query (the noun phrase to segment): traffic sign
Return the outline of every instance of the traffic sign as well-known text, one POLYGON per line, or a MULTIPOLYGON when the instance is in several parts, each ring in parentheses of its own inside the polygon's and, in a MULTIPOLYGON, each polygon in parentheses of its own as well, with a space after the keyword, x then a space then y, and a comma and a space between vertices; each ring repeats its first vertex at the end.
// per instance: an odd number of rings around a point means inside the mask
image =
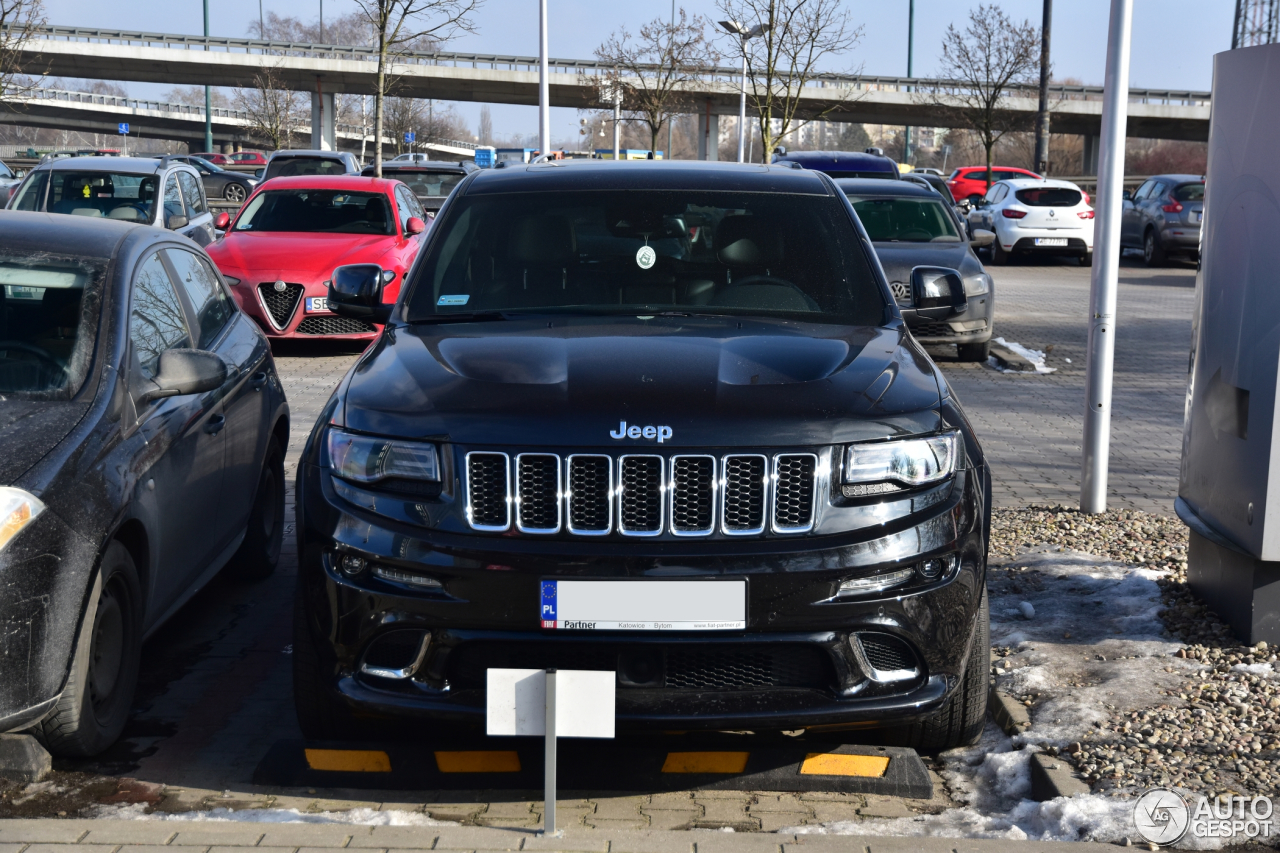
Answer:
POLYGON ((404 141, 407 143, 411 143, 415 142, 416 138, 416 133, 412 131, 404 133, 404 141))
POLYGON ((118 133, 122 135, 126 135, 129 133, 130 127, 129 123, 122 122, 118 124, 118 133))

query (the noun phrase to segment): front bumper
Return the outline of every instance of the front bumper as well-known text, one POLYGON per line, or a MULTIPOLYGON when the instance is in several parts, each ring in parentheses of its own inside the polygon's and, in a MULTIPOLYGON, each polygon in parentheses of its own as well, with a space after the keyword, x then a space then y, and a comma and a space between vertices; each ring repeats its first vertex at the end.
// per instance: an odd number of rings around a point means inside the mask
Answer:
POLYGON ((487 667, 601 669, 618 671, 617 720, 622 728, 697 729, 779 729, 897 725, 928 716, 942 706, 963 676, 985 577, 988 475, 984 467, 958 473, 945 498, 920 512, 843 534, 734 542, 576 541, 439 533, 366 513, 336 496, 326 471, 306 462, 300 468, 297 489, 300 581, 307 627, 326 674, 332 697, 368 717, 446 720, 482 727, 485 717, 484 671, 487 667), (571 632, 539 628, 539 580, 557 578, 746 578, 748 591, 747 630, 718 632, 571 632), (841 581, 949 553, 959 556, 954 575, 908 593, 881 592, 856 600, 831 600, 841 581), (431 632, 411 676, 391 680, 361 670, 392 632, 431 632), (852 635, 888 637, 914 655, 915 675, 887 682, 876 677, 851 641, 852 635), (337 570, 336 555, 345 553, 396 569, 425 573, 443 583, 441 591, 423 592, 363 574, 354 579, 337 570), (635 661, 647 662, 638 676, 635 661))

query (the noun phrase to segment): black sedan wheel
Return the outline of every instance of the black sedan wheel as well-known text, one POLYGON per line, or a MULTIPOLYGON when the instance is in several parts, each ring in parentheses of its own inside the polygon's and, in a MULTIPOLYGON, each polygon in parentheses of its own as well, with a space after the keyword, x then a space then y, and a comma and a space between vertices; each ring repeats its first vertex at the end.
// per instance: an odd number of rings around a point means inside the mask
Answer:
POLYGON ((247 196, 247 191, 244 186, 238 183, 228 183, 224 190, 224 198, 236 204, 242 204, 247 196))
POLYGON ((137 682, 141 643, 140 616, 140 591, 135 565, 129 553, 119 542, 112 542, 105 551, 76 645, 67 684, 53 711, 35 730, 49 751, 58 756, 87 757, 102 752, 119 737, 127 721, 137 682))
POLYGON ((273 437, 269 443, 242 545, 228 567, 236 577, 246 580, 264 579, 273 573, 278 562, 282 545, 285 505, 285 482, 282 452, 278 442, 273 437))

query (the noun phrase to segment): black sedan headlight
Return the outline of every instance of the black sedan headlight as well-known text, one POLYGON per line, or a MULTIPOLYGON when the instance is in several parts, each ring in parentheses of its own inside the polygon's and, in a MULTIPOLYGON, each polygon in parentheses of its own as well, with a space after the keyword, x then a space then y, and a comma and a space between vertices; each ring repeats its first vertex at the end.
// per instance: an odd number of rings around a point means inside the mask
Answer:
POLYGON ((440 478, 439 452, 435 444, 362 435, 331 427, 327 434, 327 448, 330 462, 334 475, 350 482, 363 485, 374 485, 388 481, 406 481, 424 483, 438 483, 440 478))
POLYGON ((843 484, 865 487, 865 495, 898 490, 894 486, 912 489, 943 481, 955 472, 959 447, 959 434, 953 431, 929 436, 852 444, 847 447, 843 476, 843 484), (884 483, 887 488, 879 489, 874 487, 884 483))

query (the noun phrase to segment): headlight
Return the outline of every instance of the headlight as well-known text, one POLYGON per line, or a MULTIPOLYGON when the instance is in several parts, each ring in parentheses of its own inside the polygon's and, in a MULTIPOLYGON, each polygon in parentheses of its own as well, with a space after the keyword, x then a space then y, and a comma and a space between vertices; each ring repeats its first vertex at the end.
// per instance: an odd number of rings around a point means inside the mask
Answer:
POLYGON ((7 545, 19 532, 44 511, 45 505, 36 497, 21 489, 8 487, 0 487, 0 550, 4 549, 7 545))
POLYGON ((982 295, 988 293, 990 288, 990 276, 984 272, 976 275, 964 278, 964 290, 966 296, 973 296, 982 295))
POLYGON ((332 467, 337 476, 356 483, 374 483, 387 479, 403 479, 419 481, 439 481, 439 466, 436 446, 427 443, 395 440, 354 434, 330 427, 327 437, 329 455, 332 467))
POLYGON ((892 480, 913 487, 940 481, 953 473, 956 462, 958 433, 950 433, 922 438, 855 444, 848 446, 844 476, 844 483, 873 483, 892 480))

